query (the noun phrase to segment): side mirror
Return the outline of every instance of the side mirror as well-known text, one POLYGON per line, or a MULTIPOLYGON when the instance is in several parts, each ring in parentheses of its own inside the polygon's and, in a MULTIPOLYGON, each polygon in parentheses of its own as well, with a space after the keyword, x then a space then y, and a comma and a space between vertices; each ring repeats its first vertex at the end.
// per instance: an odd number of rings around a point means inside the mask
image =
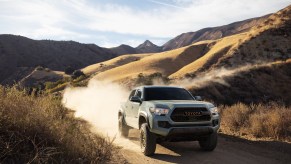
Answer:
POLYGON ((136 96, 134 96, 130 98, 130 101, 140 103, 142 102, 141 98, 136 96))
POLYGON ((195 98, 194 96, 195 100, 200 101, 202 101, 202 97, 200 96, 195 96, 195 98))

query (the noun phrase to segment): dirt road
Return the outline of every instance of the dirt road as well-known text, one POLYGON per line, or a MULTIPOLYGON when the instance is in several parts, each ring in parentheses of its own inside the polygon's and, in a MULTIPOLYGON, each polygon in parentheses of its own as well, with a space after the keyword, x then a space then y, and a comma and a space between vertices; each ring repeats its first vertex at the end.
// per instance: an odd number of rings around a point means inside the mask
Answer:
POLYGON ((291 163, 291 144, 271 141, 262 141, 258 142, 250 141, 229 136, 221 134, 219 137, 218 147, 212 152, 207 152, 201 151, 199 147, 198 142, 179 142, 173 143, 167 142, 157 146, 156 154, 154 156, 150 157, 143 156, 139 148, 139 144, 138 131, 131 131, 129 136, 129 140, 123 139, 117 140, 117 143, 122 147, 121 154, 126 158, 129 163, 174 163, 190 163, 209 164, 213 163, 218 164, 252 164, 252 163, 256 164, 291 163))

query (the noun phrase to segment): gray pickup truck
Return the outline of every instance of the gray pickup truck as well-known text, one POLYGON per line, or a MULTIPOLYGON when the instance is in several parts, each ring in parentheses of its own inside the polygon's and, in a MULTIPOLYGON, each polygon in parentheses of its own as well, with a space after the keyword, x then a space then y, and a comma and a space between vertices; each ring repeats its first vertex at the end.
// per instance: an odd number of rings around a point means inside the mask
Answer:
POLYGON ((140 141, 141 149, 144 155, 149 156, 154 154, 156 147, 156 143, 159 143, 163 141, 169 141, 173 142, 178 141, 199 141, 199 145, 203 150, 210 151, 214 150, 217 144, 217 132, 220 126, 220 117, 217 108, 212 104, 207 102, 199 101, 192 96, 186 89, 178 87, 158 86, 142 86, 132 90, 127 101, 122 104, 118 112, 119 130, 120 135, 124 137, 128 136, 129 128, 140 129, 140 141))

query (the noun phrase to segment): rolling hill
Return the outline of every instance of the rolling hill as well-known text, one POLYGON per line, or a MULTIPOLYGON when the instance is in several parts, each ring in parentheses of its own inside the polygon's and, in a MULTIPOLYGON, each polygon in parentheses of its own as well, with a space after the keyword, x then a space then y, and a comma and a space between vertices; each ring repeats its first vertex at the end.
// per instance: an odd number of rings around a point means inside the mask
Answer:
POLYGON ((163 51, 170 50, 190 45, 196 42, 198 42, 204 40, 214 40, 222 38, 228 36, 232 35, 249 31, 251 28, 261 23, 267 18, 271 15, 265 15, 265 16, 249 19, 237 22, 232 23, 227 25, 216 27, 205 28, 197 31, 195 32, 190 32, 184 33, 172 39, 165 43, 162 47, 163 51))
POLYGON ((119 81, 128 78, 132 78, 136 77, 139 73, 147 74, 151 74, 157 72, 159 72, 166 76, 170 75, 174 73, 184 66, 201 57, 204 52, 208 50, 209 42, 205 41, 204 42, 186 47, 180 48, 175 50, 163 52, 155 54, 148 54, 148 56, 144 57, 140 60, 124 64, 118 67, 113 68, 100 73, 96 75, 96 78, 101 79, 105 79, 115 81, 119 81))
POLYGON ((134 54, 130 55, 123 55, 112 59, 107 61, 94 64, 86 67, 81 70, 86 74, 92 74, 106 71, 107 70, 113 69, 113 68, 121 66, 132 62, 137 61, 147 56, 149 56, 152 54, 134 54))
POLYGON ((33 69, 38 66, 42 66, 54 70, 59 71, 63 71, 66 67, 70 66, 76 69, 82 68, 88 65, 103 61, 116 57, 117 55, 113 53, 108 49, 102 48, 92 44, 81 44, 76 42, 70 41, 33 40, 25 37, 20 36, 8 35, 0 35, 0 83, 5 84, 11 84, 13 81, 12 80, 20 79, 26 76, 30 73, 29 71, 25 73, 21 74, 22 70, 27 70, 31 68, 33 69), (9 77, 14 77, 17 76, 18 78, 14 79, 9 77))

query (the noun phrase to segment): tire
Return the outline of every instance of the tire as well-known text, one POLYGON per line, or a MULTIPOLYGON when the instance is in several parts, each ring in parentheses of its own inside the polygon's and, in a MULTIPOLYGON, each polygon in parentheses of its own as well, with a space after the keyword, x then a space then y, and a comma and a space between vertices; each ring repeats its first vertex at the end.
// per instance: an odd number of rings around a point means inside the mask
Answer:
POLYGON ((118 125, 119 135, 123 137, 128 137, 129 129, 129 128, 125 123, 124 119, 122 115, 120 115, 118 121, 118 125))
POLYGON ((199 139, 199 144, 202 150, 208 151, 212 151, 216 148, 217 144, 217 140, 218 136, 217 132, 213 132, 212 134, 207 137, 200 140, 199 139))
POLYGON ((143 123, 141 126, 140 131, 140 144, 142 153, 147 156, 150 156, 154 154, 156 149, 156 135, 150 132, 148 127, 147 123, 143 123))

